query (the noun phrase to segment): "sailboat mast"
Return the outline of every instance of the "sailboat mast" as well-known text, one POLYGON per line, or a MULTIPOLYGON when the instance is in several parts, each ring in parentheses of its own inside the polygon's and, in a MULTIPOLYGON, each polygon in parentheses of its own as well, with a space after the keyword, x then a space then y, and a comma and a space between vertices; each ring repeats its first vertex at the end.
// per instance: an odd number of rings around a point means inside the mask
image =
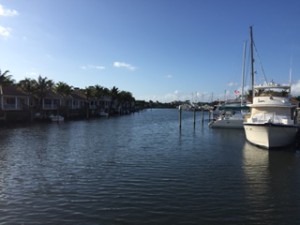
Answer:
POLYGON ((244 44, 243 55, 243 59, 242 74, 242 89, 241 102, 241 106, 243 106, 244 102, 244 87, 245 83, 244 85, 245 79, 245 65, 246 53, 246 49, 247 43, 245 40, 244 44))
POLYGON ((254 90, 254 64, 253 49, 253 39, 252 26, 250 26, 250 50, 251 66, 251 79, 252 95, 252 101, 253 103, 253 99, 255 95, 254 90))

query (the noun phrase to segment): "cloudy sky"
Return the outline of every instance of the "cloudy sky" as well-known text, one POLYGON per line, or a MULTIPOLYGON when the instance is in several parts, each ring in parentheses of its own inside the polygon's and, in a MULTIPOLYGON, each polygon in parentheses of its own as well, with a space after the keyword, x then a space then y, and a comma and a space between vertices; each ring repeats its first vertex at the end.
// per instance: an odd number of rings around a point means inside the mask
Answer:
MULTIPOLYGON (((249 41, 249 26, 253 26, 253 31, 256 50, 255 56, 256 84, 272 80, 281 83, 293 82, 293 95, 300 95, 300 0, 255 0, 251 1, 241 0, 92 0, 0 0, 0 67, 2 71, 9 70, 16 82, 27 77, 36 78, 40 75, 56 82, 63 81, 75 87, 84 87, 97 84, 109 88, 116 86, 121 90, 130 91, 136 99, 168 102, 175 100, 198 100, 223 99, 225 94, 234 97, 234 90, 241 90, 244 41, 249 41)), ((250 86, 249 69, 249 59, 245 63, 245 85, 250 86)), ((245 52, 248 59, 249 49, 245 52)))

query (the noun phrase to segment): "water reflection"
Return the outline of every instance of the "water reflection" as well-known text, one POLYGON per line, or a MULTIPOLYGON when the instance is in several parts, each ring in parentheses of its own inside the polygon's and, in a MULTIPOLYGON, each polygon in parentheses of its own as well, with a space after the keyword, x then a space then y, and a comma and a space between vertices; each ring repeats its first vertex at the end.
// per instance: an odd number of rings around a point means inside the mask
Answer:
POLYGON ((300 174, 299 165, 300 161, 296 151, 292 149, 268 150, 256 147, 246 142, 243 148, 243 169, 245 177, 245 183, 246 197, 249 205, 249 209, 259 215, 259 217, 264 218, 269 221, 278 222, 283 221, 283 218, 290 217, 298 220, 296 211, 299 204, 299 190, 296 189, 300 184, 300 174))
POLYGON ((246 142, 245 143, 243 149, 243 168, 245 181, 246 185, 245 184, 248 199, 249 203, 257 206, 258 204, 263 205, 266 199, 266 195, 268 191, 268 184, 270 175, 268 169, 269 163, 268 159, 269 153, 267 150, 261 149, 246 142))

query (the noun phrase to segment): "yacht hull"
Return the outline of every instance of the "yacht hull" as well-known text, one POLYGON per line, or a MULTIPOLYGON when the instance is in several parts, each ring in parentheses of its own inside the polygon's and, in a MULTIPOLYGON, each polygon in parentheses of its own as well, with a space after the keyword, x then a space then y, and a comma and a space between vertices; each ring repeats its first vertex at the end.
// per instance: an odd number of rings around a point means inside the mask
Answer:
POLYGON ((273 148, 282 147, 292 144, 295 139, 298 129, 298 127, 293 125, 285 125, 268 123, 262 124, 258 124, 244 123, 244 128, 247 141, 255 145, 269 149, 269 148, 273 148))

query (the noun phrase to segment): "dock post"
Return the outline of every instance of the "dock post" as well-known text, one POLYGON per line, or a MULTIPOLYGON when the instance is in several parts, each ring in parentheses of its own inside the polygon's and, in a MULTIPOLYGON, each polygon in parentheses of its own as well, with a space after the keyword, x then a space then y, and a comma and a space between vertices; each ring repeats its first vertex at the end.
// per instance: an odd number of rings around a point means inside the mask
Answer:
POLYGON ((181 129, 182 113, 182 108, 180 104, 178 110, 179 108, 179 129, 181 129))
POLYGON ((193 112, 193 123, 195 129, 196 121, 196 110, 194 107, 193 112))

